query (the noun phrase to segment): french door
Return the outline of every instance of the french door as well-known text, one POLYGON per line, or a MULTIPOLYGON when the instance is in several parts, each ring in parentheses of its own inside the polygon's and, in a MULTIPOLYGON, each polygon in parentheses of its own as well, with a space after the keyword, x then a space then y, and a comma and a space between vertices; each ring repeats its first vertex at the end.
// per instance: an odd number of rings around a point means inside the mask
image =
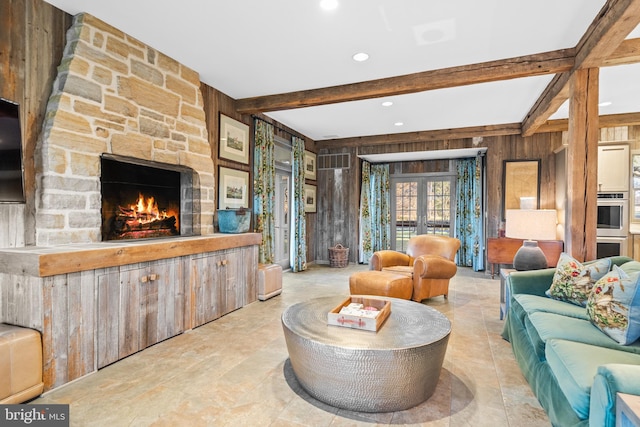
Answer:
POLYGON ((275 263, 281 265, 284 271, 290 268, 290 200, 291 173, 279 170, 276 170, 275 207, 274 211, 275 253, 275 263))
POLYGON ((391 241, 392 249, 405 252, 409 238, 421 234, 435 234, 453 236, 455 227, 455 176, 431 175, 421 175, 419 176, 405 176, 391 177, 391 241))
POLYGON ((274 258, 274 262, 280 265, 284 270, 288 270, 290 266, 291 207, 292 169, 292 157, 291 142, 277 136, 273 138, 275 143, 274 151, 276 175, 275 180, 275 204, 273 212, 274 222, 274 243, 275 249, 274 258))

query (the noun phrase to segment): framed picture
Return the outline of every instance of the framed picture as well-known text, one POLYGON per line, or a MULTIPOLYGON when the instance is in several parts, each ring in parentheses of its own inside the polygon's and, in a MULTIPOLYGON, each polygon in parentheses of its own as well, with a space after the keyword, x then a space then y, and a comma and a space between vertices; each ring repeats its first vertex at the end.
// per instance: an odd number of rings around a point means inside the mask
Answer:
POLYGON ((310 213, 316 213, 316 207, 317 187, 314 185, 305 184, 304 189, 304 200, 305 212, 310 213))
POLYGON ((309 151, 305 150, 304 157, 304 163, 305 179, 316 180, 316 155, 309 151))
POLYGON ((244 164, 249 164, 249 126, 220 113, 219 130, 219 158, 235 161, 244 164))
POLYGON ((504 194, 503 205, 503 219, 507 209, 521 209, 521 206, 527 205, 528 208, 539 209, 539 190, 540 160, 505 160, 503 167, 503 182, 504 194))
POLYGON ((218 205, 219 209, 249 207, 248 193, 249 189, 249 172, 232 169, 224 167, 219 167, 218 181, 219 189, 219 198, 218 205))

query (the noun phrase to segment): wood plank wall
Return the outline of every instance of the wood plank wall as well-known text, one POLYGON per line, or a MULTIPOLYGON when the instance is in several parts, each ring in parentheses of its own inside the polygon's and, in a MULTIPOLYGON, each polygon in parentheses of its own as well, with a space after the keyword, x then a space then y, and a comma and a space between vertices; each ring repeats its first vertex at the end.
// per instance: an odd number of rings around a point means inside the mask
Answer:
MULTIPOLYGON (((246 171, 250 173, 250 190, 249 194, 253 194, 253 147, 255 147, 253 117, 250 115, 237 113, 234 99, 207 84, 201 83, 201 91, 203 95, 205 113, 216 179, 216 189, 218 186, 219 166, 246 171), (250 160, 249 165, 245 165, 224 159, 219 158, 219 121, 220 113, 250 126, 250 160)), ((257 115, 263 120, 275 125, 275 135, 291 142, 292 134, 305 140, 305 148, 310 151, 316 152, 315 142, 292 129, 287 127, 282 124, 263 115, 257 115)), ((307 260, 316 260, 315 235, 316 213, 306 214, 307 244, 307 260)), ((253 210, 253 202, 251 198, 249 208, 253 210)), ((217 214, 213 221, 217 223, 217 214)), ((219 196, 216 194, 216 205, 219 196)), ((314 184, 316 182, 308 182, 314 184)))
MULTIPOLYGON (((4 0, 0 4, 0 96, 20 103, 23 138, 26 203, 22 208, 3 208, 0 217, 0 230, 12 226, 12 235, 0 240, 0 247, 35 244, 35 147, 40 133, 46 105, 66 41, 66 33, 72 22, 71 16, 41 0, 4 0)), ((328 248, 339 242, 350 248, 350 262, 357 262, 357 248, 360 165, 357 154, 473 147, 469 138, 400 144, 393 144, 323 150, 324 153, 347 152, 351 154, 350 169, 318 171, 318 214, 307 214, 308 260, 328 261, 328 248)), ((561 133, 538 134, 524 139, 518 136, 486 137, 480 146, 487 147, 488 201, 487 236, 495 236, 499 225, 502 199, 502 161, 514 159, 542 159, 541 192, 541 207, 553 207, 555 165, 552 151, 560 145, 561 133)), ((250 167, 218 159, 218 118, 220 112, 253 127, 251 116, 236 113, 233 99, 215 89, 203 84, 202 91, 215 171, 220 165, 250 171, 250 167)), ((434 166, 414 162, 402 166, 404 173, 434 166)), ((640 126, 631 126, 628 131, 627 140, 639 140, 640 126)), ((314 141, 305 138, 307 149, 317 153, 314 141)), ((260 116, 282 128, 287 128, 264 116, 260 116)), ((278 131, 283 138, 291 138, 288 133, 278 131)), ((640 144, 633 143, 631 149, 640 149, 640 144)), ((610 139, 625 139, 612 134, 610 139)))
POLYGON ((4 203, 0 205, 0 233, 0 248, 25 247, 25 203, 4 203))
MULTIPOLYGON (((249 164, 247 165, 219 158, 219 133, 220 113, 250 126, 250 143, 253 148, 253 128, 250 116, 236 113, 233 99, 221 92, 201 82, 201 90, 203 97, 205 114, 205 118, 207 125, 208 137, 211 148, 211 154, 214 168, 216 193, 214 198, 216 201, 216 213, 218 207, 219 199, 218 195, 219 187, 219 167, 223 167, 245 171, 252 175, 253 149, 249 150, 249 164)), ((249 195, 253 194, 253 181, 249 178, 249 195)), ((217 212, 214 216, 214 222, 216 233, 218 230, 217 223, 218 219, 217 212)), ((247 208, 252 209, 253 199, 249 197, 247 208)))
MULTIPOLYGON (((376 145, 361 147, 350 147, 335 149, 320 149, 318 154, 350 153, 350 169, 318 170, 318 212, 322 212, 315 232, 317 259, 321 262, 329 262, 328 248, 339 242, 350 249, 349 262, 358 262, 358 229, 361 162, 357 155, 391 152, 405 152, 468 148, 474 148, 471 139, 460 139, 398 144, 376 145)), ((540 195, 540 208, 555 208, 555 161, 554 150, 562 145, 562 132, 536 134, 531 137, 523 138, 517 135, 490 137, 485 137, 478 147, 487 147, 486 160, 487 184, 487 237, 495 237, 502 218, 502 175, 504 160, 541 160, 540 195)), ((391 172, 416 173, 443 171, 447 170, 447 161, 433 161, 405 162, 391 166, 391 172)))
MULTIPOLYGON (((16 102, 21 106, 21 122, 23 142, 24 178, 26 201, 21 219, 14 216, 0 216, 0 230, 7 221, 11 227, 22 224, 24 229, 19 231, 24 237, 16 240, 32 246, 35 241, 35 178, 36 172, 35 155, 36 143, 40 134, 47 103, 66 42, 66 32, 71 26, 73 17, 41 0, 3 0, 0 5, 0 97, 16 102)), ((5 242, 0 242, 0 247, 4 247, 5 242)), ((15 208, 11 215, 17 215, 15 208)))

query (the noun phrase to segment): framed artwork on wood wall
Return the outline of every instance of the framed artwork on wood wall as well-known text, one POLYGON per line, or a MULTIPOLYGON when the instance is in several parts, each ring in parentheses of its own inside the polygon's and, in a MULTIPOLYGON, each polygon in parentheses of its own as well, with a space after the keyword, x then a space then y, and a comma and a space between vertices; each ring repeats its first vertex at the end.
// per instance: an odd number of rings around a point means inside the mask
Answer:
POLYGON ((505 160, 503 166, 503 219, 507 209, 521 209, 521 205, 524 197, 527 200, 533 200, 533 208, 538 210, 540 201, 539 194, 540 160, 505 160))
POLYGON ((304 204, 306 213, 315 213, 317 209, 316 207, 317 189, 316 185, 305 184, 304 189, 304 204))
POLYGON ((305 179, 316 180, 316 155, 309 151, 305 150, 304 157, 304 165, 305 179))
POLYGON ((249 208, 248 196, 249 186, 249 172, 232 169, 224 167, 219 167, 218 181, 219 195, 218 206, 220 210, 230 208, 234 209, 241 208, 249 208))
POLYGON ((219 158, 235 161, 244 164, 249 164, 249 126, 243 123, 221 114, 220 113, 219 128, 219 158))

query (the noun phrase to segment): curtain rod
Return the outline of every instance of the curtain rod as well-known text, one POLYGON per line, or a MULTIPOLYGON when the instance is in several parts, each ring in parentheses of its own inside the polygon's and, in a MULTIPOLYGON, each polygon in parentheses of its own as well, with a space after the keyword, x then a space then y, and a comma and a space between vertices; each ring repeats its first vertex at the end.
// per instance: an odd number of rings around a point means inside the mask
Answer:
POLYGON ((304 140, 305 138, 302 137, 291 132, 264 119, 258 116, 254 115, 251 116, 251 117, 258 120, 262 121, 271 125, 275 128, 284 132, 291 136, 299 138, 304 140))

